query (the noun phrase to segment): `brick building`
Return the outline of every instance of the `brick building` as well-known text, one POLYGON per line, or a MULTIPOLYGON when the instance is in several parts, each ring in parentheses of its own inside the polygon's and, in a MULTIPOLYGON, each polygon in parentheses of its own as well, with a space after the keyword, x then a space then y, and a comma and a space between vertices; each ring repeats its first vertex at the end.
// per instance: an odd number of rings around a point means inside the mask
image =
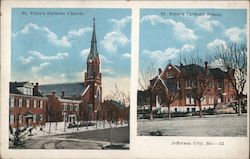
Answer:
POLYGON ((40 93, 38 87, 39 87, 37 82, 34 86, 34 84, 29 82, 10 82, 10 87, 9 85, 10 90, 9 101, 9 122, 11 127, 16 128, 19 123, 19 127, 30 126, 41 125, 45 124, 46 121, 45 116, 46 116, 46 112, 47 98, 40 93))
POLYGON ((154 78, 150 80, 150 93, 146 93, 140 92, 140 96, 145 96, 145 94, 150 94, 149 95, 139 100, 138 104, 149 101, 149 105, 153 110, 156 109, 161 110, 161 112, 166 112, 169 110, 166 106, 166 99, 164 99, 169 92, 177 92, 177 95, 175 99, 170 105, 170 112, 192 112, 199 111, 197 96, 202 95, 200 98, 200 102, 202 110, 212 108, 216 105, 220 103, 231 102, 235 100, 235 93, 233 88, 227 78, 228 73, 223 71, 219 68, 209 68, 209 67, 206 61, 204 65, 205 67, 193 64, 187 65, 181 65, 179 66, 169 63, 163 71, 159 68, 159 74, 154 78))
POLYGON ((60 122, 64 121, 69 124, 74 123, 79 119, 80 111, 80 103, 82 102, 81 98, 82 92, 85 88, 83 83, 64 83, 62 84, 53 84, 41 85, 39 88, 41 93, 47 96, 48 100, 47 115, 46 117, 47 121, 56 122, 60 122))

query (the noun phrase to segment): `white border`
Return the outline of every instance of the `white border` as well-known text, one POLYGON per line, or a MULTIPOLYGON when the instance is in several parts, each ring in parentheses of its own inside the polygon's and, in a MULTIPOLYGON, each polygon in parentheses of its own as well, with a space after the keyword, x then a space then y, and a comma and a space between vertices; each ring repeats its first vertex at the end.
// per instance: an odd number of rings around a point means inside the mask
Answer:
MULTIPOLYGON (((1 21, 1 79, 1 108, 1 121, 0 126, 1 130, 1 147, 0 158, 119 158, 200 158, 248 158, 249 146, 249 129, 246 137, 167 137, 145 137, 137 136, 136 111, 136 106, 137 102, 136 95, 137 90, 138 68, 139 38, 139 17, 140 8, 188 8, 192 9, 199 8, 206 8, 227 9, 242 8, 247 9, 248 21, 247 25, 249 28, 249 2, 247 1, 191 1, 123 1, 8 1, 6 0, 2 2, 1 10, 2 14, 1 21), (8 111, 9 85, 8 81, 10 80, 10 63, 11 19, 11 8, 51 8, 49 7, 57 8, 132 8, 132 24, 131 47, 132 51, 131 66, 131 81, 130 90, 131 94, 130 121, 130 150, 34 150, 12 150, 8 149, 8 111), (171 146, 171 142, 176 140, 181 141, 222 141, 226 144, 223 146, 171 146)), ((249 39, 248 41, 248 49, 249 47, 249 39)), ((249 55, 248 57, 248 65, 249 63, 249 55)), ((249 29, 248 27, 248 36, 249 34, 249 29)), ((248 75, 250 73, 248 68, 248 75)))

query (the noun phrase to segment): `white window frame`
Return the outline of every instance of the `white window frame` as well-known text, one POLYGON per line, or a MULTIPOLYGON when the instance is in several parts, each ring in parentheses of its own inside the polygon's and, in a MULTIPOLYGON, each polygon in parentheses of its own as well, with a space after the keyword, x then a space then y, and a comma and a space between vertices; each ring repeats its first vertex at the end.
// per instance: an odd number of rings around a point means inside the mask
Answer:
POLYGON ((77 104, 75 104, 76 109, 75 110, 75 111, 79 111, 79 105, 77 104))
POLYGON ((14 115, 10 115, 10 124, 13 124, 15 120, 15 116, 14 115))
POLYGON ((30 99, 26 99, 26 108, 29 108, 30 106, 30 99))
POLYGON ((33 101, 33 107, 36 108, 37 106, 37 100, 35 98, 33 101))
POLYGON ((67 104, 63 104, 63 111, 67 111, 67 104))
POLYGON ((40 108, 43 108, 43 100, 40 100, 40 108))
POLYGON ((35 114, 33 114, 33 122, 34 124, 37 120, 37 115, 35 114))
POLYGON ((18 116, 19 120, 19 123, 22 123, 22 117, 23 119, 22 115, 20 115, 18 116))
POLYGON ((15 98, 14 97, 10 97, 10 107, 14 107, 15 105, 15 98))
POLYGON ((19 98, 18 101, 18 107, 21 108, 22 106, 22 98, 19 98))

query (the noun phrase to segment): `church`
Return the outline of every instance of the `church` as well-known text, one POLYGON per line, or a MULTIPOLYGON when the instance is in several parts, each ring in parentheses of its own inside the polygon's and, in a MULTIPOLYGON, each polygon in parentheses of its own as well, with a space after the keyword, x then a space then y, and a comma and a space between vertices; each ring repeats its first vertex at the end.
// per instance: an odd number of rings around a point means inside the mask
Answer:
POLYGON ((106 104, 102 103, 102 75, 100 71, 100 60, 98 51, 97 46, 97 42, 95 24, 95 19, 93 19, 93 29, 90 50, 86 63, 87 67, 85 74, 84 82, 54 84, 40 85, 39 89, 42 94, 48 97, 47 121, 65 121, 69 123, 76 123, 76 121, 97 121, 104 120, 107 115, 102 111, 104 111, 104 104, 106 111, 106 104))

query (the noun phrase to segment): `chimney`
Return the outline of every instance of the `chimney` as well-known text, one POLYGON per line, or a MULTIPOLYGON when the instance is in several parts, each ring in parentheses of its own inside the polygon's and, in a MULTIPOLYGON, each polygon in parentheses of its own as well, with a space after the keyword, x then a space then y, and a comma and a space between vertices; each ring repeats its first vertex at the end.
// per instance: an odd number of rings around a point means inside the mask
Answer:
POLYGON ((159 76, 162 72, 161 68, 158 69, 159 74, 159 76))
POLYGON ((39 83, 36 83, 36 85, 34 85, 34 91, 38 92, 38 87, 39 83))
POLYGON ((62 98, 66 97, 65 96, 65 91, 62 91, 61 99, 62 98))
POLYGON ((209 68, 208 67, 208 62, 206 61, 204 62, 205 66, 205 69, 209 68))
POLYGON ((55 98, 56 92, 54 90, 52 93, 52 97, 53 95, 55 98))

